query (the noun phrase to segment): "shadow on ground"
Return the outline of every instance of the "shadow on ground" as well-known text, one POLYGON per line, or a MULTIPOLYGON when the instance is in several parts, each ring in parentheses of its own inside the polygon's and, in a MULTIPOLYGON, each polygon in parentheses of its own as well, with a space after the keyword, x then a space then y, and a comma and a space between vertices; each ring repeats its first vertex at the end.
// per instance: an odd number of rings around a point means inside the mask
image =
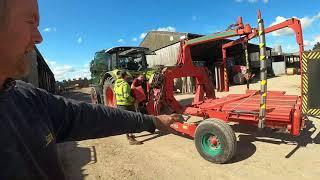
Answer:
POLYGON ((142 138, 146 138, 140 141, 143 143, 145 143, 145 142, 153 140, 160 137, 168 135, 169 133, 162 132, 158 131, 154 132, 156 133, 151 133, 140 135, 135 136, 135 137, 140 139, 142 138))
POLYGON ((281 144, 285 144, 296 145, 295 148, 290 151, 285 157, 285 158, 289 158, 298 150, 302 147, 307 147, 308 144, 320 144, 320 133, 316 134, 315 135, 317 129, 313 122, 308 120, 305 123, 306 128, 303 130, 299 136, 295 137, 288 133, 284 133, 276 132, 275 131, 270 129, 260 130, 255 127, 250 126, 234 125, 233 128, 235 132, 246 133, 244 134, 240 134, 239 137, 239 143, 249 144, 256 141, 275 144, 279 145, 281 144))
POLYGON ((60 95, 63 96, 69 99, 73 99, 79 101, 90 103, 91 102, 90 95, 85 93, 73 91, 69 91, 71 92, 65 92, 60 95))
POLYGON ((237 148, 235 156, 227 163, 229 164, 236 163, 247 159, 251 157, 256 151, 256 146, 250 141, 249 141, 246 139, 239 137, 239 141, 237 143, 237 148))
POLYGON ((67 179, 71 180, 75 179, 80 180, 85 179, 85 177, 89 174, 85 174, 84 171, 83 167, 88 164, 92 164, 97 162, 96 151, 95 146, 87 147, 79 147, 77 142, 65 142, 67 143, 63 143, 56 145, 58 146, 58 150, 62 165, 64 169, 65 175, 67 179))

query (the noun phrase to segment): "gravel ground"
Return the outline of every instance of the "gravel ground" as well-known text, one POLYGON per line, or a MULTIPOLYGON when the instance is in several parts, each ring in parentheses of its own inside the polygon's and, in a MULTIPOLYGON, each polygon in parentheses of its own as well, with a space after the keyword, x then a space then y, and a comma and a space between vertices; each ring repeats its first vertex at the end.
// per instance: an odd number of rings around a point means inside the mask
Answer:
MULTIPOLYGON (((193 140, 171 134, 167 135, 158 133, 154 134, 144 133, 137 134, 138 139, 145 143, 139 146, 130 146, 127 141, 124 135, 98 139, 75 142, 70 142, 59 145, 60 156, 69 180, 77 179, 97 180, 112 179, 165 179, 222 179, 226 180, 231 179, 243 180, 256 179, 280 179, 287 178, 291 180, 296 179, 317 179, 320 175, 320 160, 319 156, 320 152, 320 120, 312 118, 305 131, 299 138, 293 138, 284 134, 259 133, 252 128, 235 126, 233 127, 236 132, 238 141, 237 153, 230 163, 222 165, 213 164, 204 160, 198 153, 195 148, 193 140)), ((285 91, 289 94, 295 95, 300 93, 300 76, 296 75, 292 76, 282 76, 269 79, 268 84, 269 90, 285 91)), ((88 89, 84 89, 73 95, 70 93, 66 96, 85 101, 87 101, 87 95, 88 89)), ((235 86, 230 88, 230 93, 243 93, 245 89, 245 85, 235 86)), ((191 95, 178 95, 177 99, 187 103, 190 99, 191 95)), ((251 85, 251 89, 259 89, 259 84, 255 83, 251 85)), ((218 98, 228 93, 217 93, 218 98)))

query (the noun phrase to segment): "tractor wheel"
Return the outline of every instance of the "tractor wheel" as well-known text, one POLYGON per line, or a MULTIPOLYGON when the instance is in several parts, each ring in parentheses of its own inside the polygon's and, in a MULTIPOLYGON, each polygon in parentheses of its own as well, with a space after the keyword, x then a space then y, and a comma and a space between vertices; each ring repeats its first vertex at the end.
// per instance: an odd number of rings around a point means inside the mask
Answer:
POLYGON ((94 104, 99 104, 103 103, 101 102, 102 98, 101 100, 101 95, 97 87, 92 87, 91 90, 90 94, 91 98, 91 103, 94 104))
POLYGON ((103 89, 103 95, 104 105, 107 106, 112 107, 116 107, 116 103, 115 94, 113 89, 114 87, 115 79, 113 77, 109 77, 105 79, 103 89))
POLYGON ((232 128, 228 124, 221 120, 217 119, 209 119, 202 122, 197 126, 195 134, 195 145, 198 151, 203 158, 209 161, 214 163, 221 164, 225 163, 231 159, 234 155, 236 151, 236 137, 234 132, 232 128))

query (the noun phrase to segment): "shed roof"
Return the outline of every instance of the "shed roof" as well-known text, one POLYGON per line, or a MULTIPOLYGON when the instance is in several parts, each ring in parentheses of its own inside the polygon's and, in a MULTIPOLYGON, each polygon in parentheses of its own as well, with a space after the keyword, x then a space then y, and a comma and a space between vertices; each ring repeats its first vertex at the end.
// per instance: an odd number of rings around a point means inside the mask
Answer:
MULTIPOLYGON (((158 31, 149 31, 143 41, 140 44, 141 47, 145 47, 150 49, 151 51, 155 51, 179 42, 181 37, 184 36, 188 39, 193 39, 198 37, 205 36, 203 35, 184 32, 178 32, 158 31)), ((222 45, 231 41, 233 41, 229 39, 221 39, 223 40, 218 40, 216 41, 198 45, 195 46, 201 47, 204 49, 208 48, 212 50, 212 47, 219 48, 221 49, 222 45)), ((259 46, 255 44, 249 43, 249 50, 251 50, 251 52, 255 52, 259 51, 259 46)), ((230 48, 229 50, 234 52, 241 47, 241 43, 230 48)), ((267 47, 267 51, 268 50, 272 49, 269 47, 267 47)), ((218 49, 219 53, 222 51, 218 49)))
POLYGON ((183 32, 177 32, 159 31, 149 31, 143 40, 140 44, 141 47, 146 47, 153 51, 169 46, 178 42, 179 42, 181 37, 184 36, 189 39, 193 39, 194 38, 204 36, 202 35, 189 33, 183 32))

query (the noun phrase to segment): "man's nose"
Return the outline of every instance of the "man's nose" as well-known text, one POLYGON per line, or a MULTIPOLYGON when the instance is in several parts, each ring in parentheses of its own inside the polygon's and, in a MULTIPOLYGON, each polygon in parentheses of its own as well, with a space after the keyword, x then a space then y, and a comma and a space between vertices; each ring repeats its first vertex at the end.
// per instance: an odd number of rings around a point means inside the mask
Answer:
POLYGON ((35 28, 33 35, 33 40, 34 44, 40 44, 43 40, 42 36, 38 29, 39 28, 35 28))

